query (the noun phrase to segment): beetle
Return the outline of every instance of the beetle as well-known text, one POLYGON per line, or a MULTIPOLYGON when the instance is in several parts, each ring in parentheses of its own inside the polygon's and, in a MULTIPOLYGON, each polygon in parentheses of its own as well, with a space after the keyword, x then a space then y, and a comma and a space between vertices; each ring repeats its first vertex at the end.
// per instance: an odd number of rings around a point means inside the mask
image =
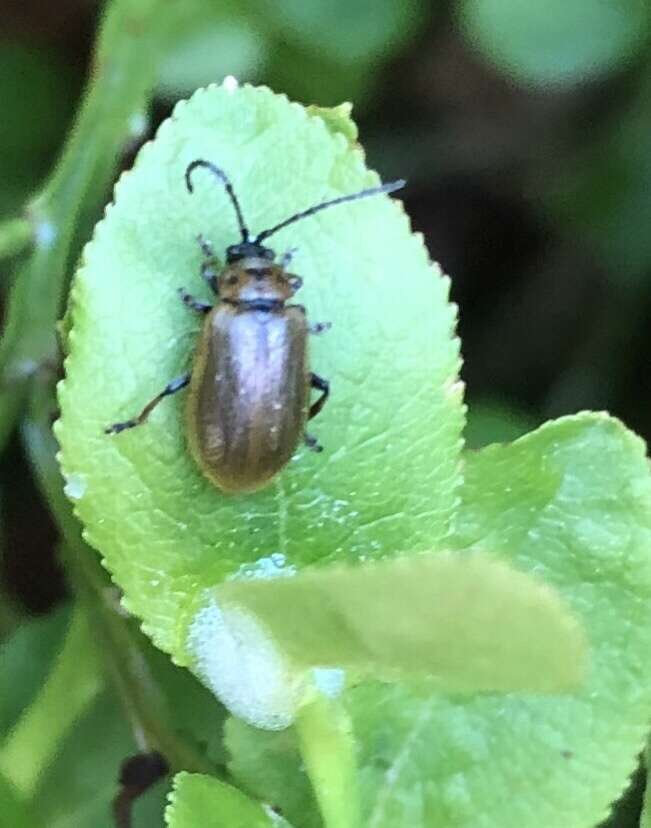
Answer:
POLYGON ((281 229, 329 207, 402 188, 406 182, 400 180, 325 201, 295 214, 252 238, 232 185, 224 170, 209 161, 198 159, 191 162, 184 173, 188 193, 194 193, 192 176, 200 167, 209 171, 222 183, 235 211, 242 240, 226 248, 226 264, 220 269, 212 246, 201 234, 198 238, 204 257, 200 273, 219 299, 215 306, 202 302, 181 288, 178 294, 189 308, 205 317, 191 371, 173 380, 133 418, 107 427, 106 433, 115 434, 142 424, 161 400, 190 385, 186 413, 186 430, 190 451, 206 478, 226 493, 252 492, 266 485, 287 464, 302 437, 315 452, 322 449, 315 438, 304 433, 305 423, 321 411, 329 396, 329 382, 309 370, 308 333, 321 333, 331 326, 327 323, 308 325, 304 306, 287 303, 302 286, 302 278, 287 271, 295 250, 288 251, 276 262, 276 253, 262 243, 281 229), (321 393, 310 405, 310 389, 321 393))

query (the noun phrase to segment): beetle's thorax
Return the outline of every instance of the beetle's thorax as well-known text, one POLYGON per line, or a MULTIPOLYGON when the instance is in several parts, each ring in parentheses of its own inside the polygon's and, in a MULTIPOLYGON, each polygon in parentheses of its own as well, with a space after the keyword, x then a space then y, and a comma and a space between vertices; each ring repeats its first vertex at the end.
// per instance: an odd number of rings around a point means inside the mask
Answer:
POLYGON ((270 309, 280 308, 294 293, 288 275, 280 265, 272 263, 269 259, 251 256, 243 258, 225 267, 218 279, 218 295, 221 300, 231 304, 270 309))

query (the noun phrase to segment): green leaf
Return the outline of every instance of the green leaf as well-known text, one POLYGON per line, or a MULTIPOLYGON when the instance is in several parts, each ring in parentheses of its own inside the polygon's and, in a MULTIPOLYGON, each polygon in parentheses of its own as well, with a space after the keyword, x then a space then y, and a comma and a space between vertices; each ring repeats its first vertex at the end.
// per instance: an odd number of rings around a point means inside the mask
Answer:
POLYGON ((651 556, 651 477, 642 441, 607 416, 585 414, 552 422, 509 446, 494 446, 466 456, 462 507, 457 520, 455 545, 466 550, 491 550, 557 588, 585 625, 591 647, 591 673, 584 689, 574 697, 480 696, 470 699, 433 695, 405 686, 365 685, 346 694, 360 748, 359 761, 367 828, 430 828, 588 828, 607 816, 609 805, 624 789, 645 740, 651 708, 651 556))
POLYGON ((544 4, 522 0, 461 0, 459 14, 462 27, 470 41, 498 67, 521 83, 536 85, 581 83, 617 69, 633 60, 647 41, 649 30, 649 14, 646 4, 637 0, 571 0, 547 0, 544 4))
POLYGON ((274 804, 294 824, 303 828, 322 828, 322 822, 311 785, 304 766, 294 727, 279 731, 267 731, 253 727, 231 716, 226 722, 225 741, 229 754, 228 770, 235 782, 246 792, 259 799, 274 804))
MULTIPOLYGON (((376 678, 388 681, 406 677, 432 677, 437 688, 457 692, 524 690, 538 692, 557 692, 576 688, 584 676, 586 663, 585 642, 573 617, 550 589, 500 562, 484 556, 427 554, 374 563, 356 567, 339 566, 301 573, 292 578, 226 582, 215 590, 216 605, 227 628, 232 615, 235 626, 241 612, 249 613, 272 642, 296 668, 343 667, 357 679, 376 678)), ((212 676, 217 683, 228 680, 228 664, 220 665, 222 652, 213 653, 212 676)), ((247 645, 244 635, 237 635, 238 662, 245 662, 247 645)), ((263 681, 260 670, 253 670, 256 683, 263 681)), ((211 637, 210 648, 219 649, 211 637)))
POLYGON ((235 788, 209 776, 184 772, 177 774, 174 780, 174 789, 170 797, 170 803, 166 811, 166 825, 170 828, 245 828, 290 828, 289 823, 270 808, 252 801, 235 788))
POLYGON ((197 176, 194 196, 186 192, 182 174, 195 157, 216 161, 230 174, 252 231, 258 231, 322 198, 352 192, 378 181, 364 166, 361 152, 314 115, 263 88, 208 88, 180 105, 116 187, 116 200, 88 246, 75 281, 66 379, 60 390, 62 418, 58 426, 62 467, 90 543, 99 549, 124 594, 126 607, 145 621, 145 629, 182 664, 190 660, 185 647, 186 627, 204 601, 204 591, 231 575, 295 569, 310 563, 383 557, 404 549, 419 552, 436 547, 446 535, 458 495, 460 435, 463 423, 462 386, 457 382, 458 342, 453 337, 456 310, 447 301, 449 283, 429 261, 421 237, 413 236, 399 204, 383 196, 332 209, 275 235, 278 252, 297 245, 294 269, 306 279, 301 298, 312 321, 333 321, 333 329, 311 343, 311 365, 332 381, 331 402, 312 428, 326 448, 319 456, 303 449, 266 490, 242 496, 226 496, 205 480, 187 452, 181 395, 163 402, 143 427, 108 438, 102 429, 132 414, 191 363, 199 322, 178 299, 179 286, 208 297, 198 272, 201 255, 194 237, 202 231, 220 252, 237 239, 235 217, 224 191, 211 176, 197 176))

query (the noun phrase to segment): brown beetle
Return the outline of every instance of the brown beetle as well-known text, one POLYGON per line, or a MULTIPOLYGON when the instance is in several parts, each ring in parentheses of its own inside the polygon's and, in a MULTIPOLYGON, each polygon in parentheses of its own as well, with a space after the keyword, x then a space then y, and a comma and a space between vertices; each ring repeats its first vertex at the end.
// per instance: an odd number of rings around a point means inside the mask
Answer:
POLYGON ((250 492, 265 486, 291 458, 301 437, 316 451, 322 450, 317 441, 304 433, 305 422, 320 413, 329 395, 329 383, 309 370, 307 334, 328 330, 329 324, 308 325, 304 306, 286 304, 303 284, 300 277, 286 272, 294 251, 287 252, 276 264, 274 251, 261 243, 283 227, 328 207, 381 193, 391 192, 405 185, 403 181, 396 181, 317 204, 250 238, 236 195, 226 174, 212 163, 199 159, 189 165, 184 176, 189 193, 193 193, 192 172, 199 167, 208 168, 223 184, 235 210, 242 240, 226 249, 226 264, 220 271, 211 245, 200 235, 199 241, 206 258, 200 271, 220 300, 216 305, 206 304, 180 289, 181 300, 192 309, 206 316, 191 372, 171 381, 135 418, 109 426, 106 433, 116 433, 142 424, 159 401, 190 384, 187 412, 187 433, 190 451, 206 477, 225 492, 250 492), (310 388, 321 391, 320 397, 310 405, 310 388))

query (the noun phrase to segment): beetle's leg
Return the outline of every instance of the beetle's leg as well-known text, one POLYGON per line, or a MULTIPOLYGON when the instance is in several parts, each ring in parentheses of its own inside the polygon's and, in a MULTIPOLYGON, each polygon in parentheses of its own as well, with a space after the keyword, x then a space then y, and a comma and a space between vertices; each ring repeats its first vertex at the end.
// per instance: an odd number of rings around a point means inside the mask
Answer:
POLYGON ((314 452, 319 453, 323 451, 323 447, 314 436, 306 433, 304 435, 304 442, 307 447, 314 452))
POLYGON ((208 260, 202 263, 200 272, 202 277, 216 294, 218 293, 218 273, 214 266, 214 260, 208 260))
MULTIPOLYGON (((329 395, 329 382, 316 374, 311 372, 310 379, 310 387, 322 392, 321 396, 310 406, 308 413, 308 420, 316 416, 322 409, 329 395)), ((323 448, 314 436, 304 433, 304 441, 307 447, 316 452, 321 452, 323 448)))
POLYGON ((199 244, 205 257, 210 259, 215 258, 214 248, 211 242, 204 237, 202 233, 197 236, 197 241, 199 244))
POLYGON ((288 250, 283 254, 278 263, 281 268, 286 269, 289 265, 298 249, 297 247, 293 247, 288 250))
POLYGON ((179 288, 178 291, 179 296, 186 306, 199 313, 205 314, 212 310, 213 306, 197 299, 190 294, 186 292, 184 288, 179 288))
POLYGON ((315 323, 308 326, 308 333, 312 334, 317 335, 330 330, 332 326, 332 322, 326 322, 324 323, 315 323))
POLYGON ((116 434, 139 425, 145 421, 151 412, 158 404, 164 398, 173 394, 187 386, 190 380, 190 374, 188 373, 173 380, 155 397, 146 405, 138 416, 127 421, 116 423, 105 429, 105 433, 110 434, 116 434))
POLYGON ((310 406, 308 414, 308 419, 311 419, 319 414, 326 402, 329 395, 330 387, 329 382, 314 373, 311 373, 310 380, 310 384, 311 388, 322 392, 321 396, 310 406))
POLYGON ((288 282, 291 289, 291 297, 301 288, 303 284, 303 280, 300 276, 288 274, 288 282))
POLYGON ((212 243, 207 240, 202 234, 198 234, 197 240, 206 259, 202 264, 200 269, 201 275, 215 293, 218 293, 217 277, 218 279, 218 264, 212 243))

